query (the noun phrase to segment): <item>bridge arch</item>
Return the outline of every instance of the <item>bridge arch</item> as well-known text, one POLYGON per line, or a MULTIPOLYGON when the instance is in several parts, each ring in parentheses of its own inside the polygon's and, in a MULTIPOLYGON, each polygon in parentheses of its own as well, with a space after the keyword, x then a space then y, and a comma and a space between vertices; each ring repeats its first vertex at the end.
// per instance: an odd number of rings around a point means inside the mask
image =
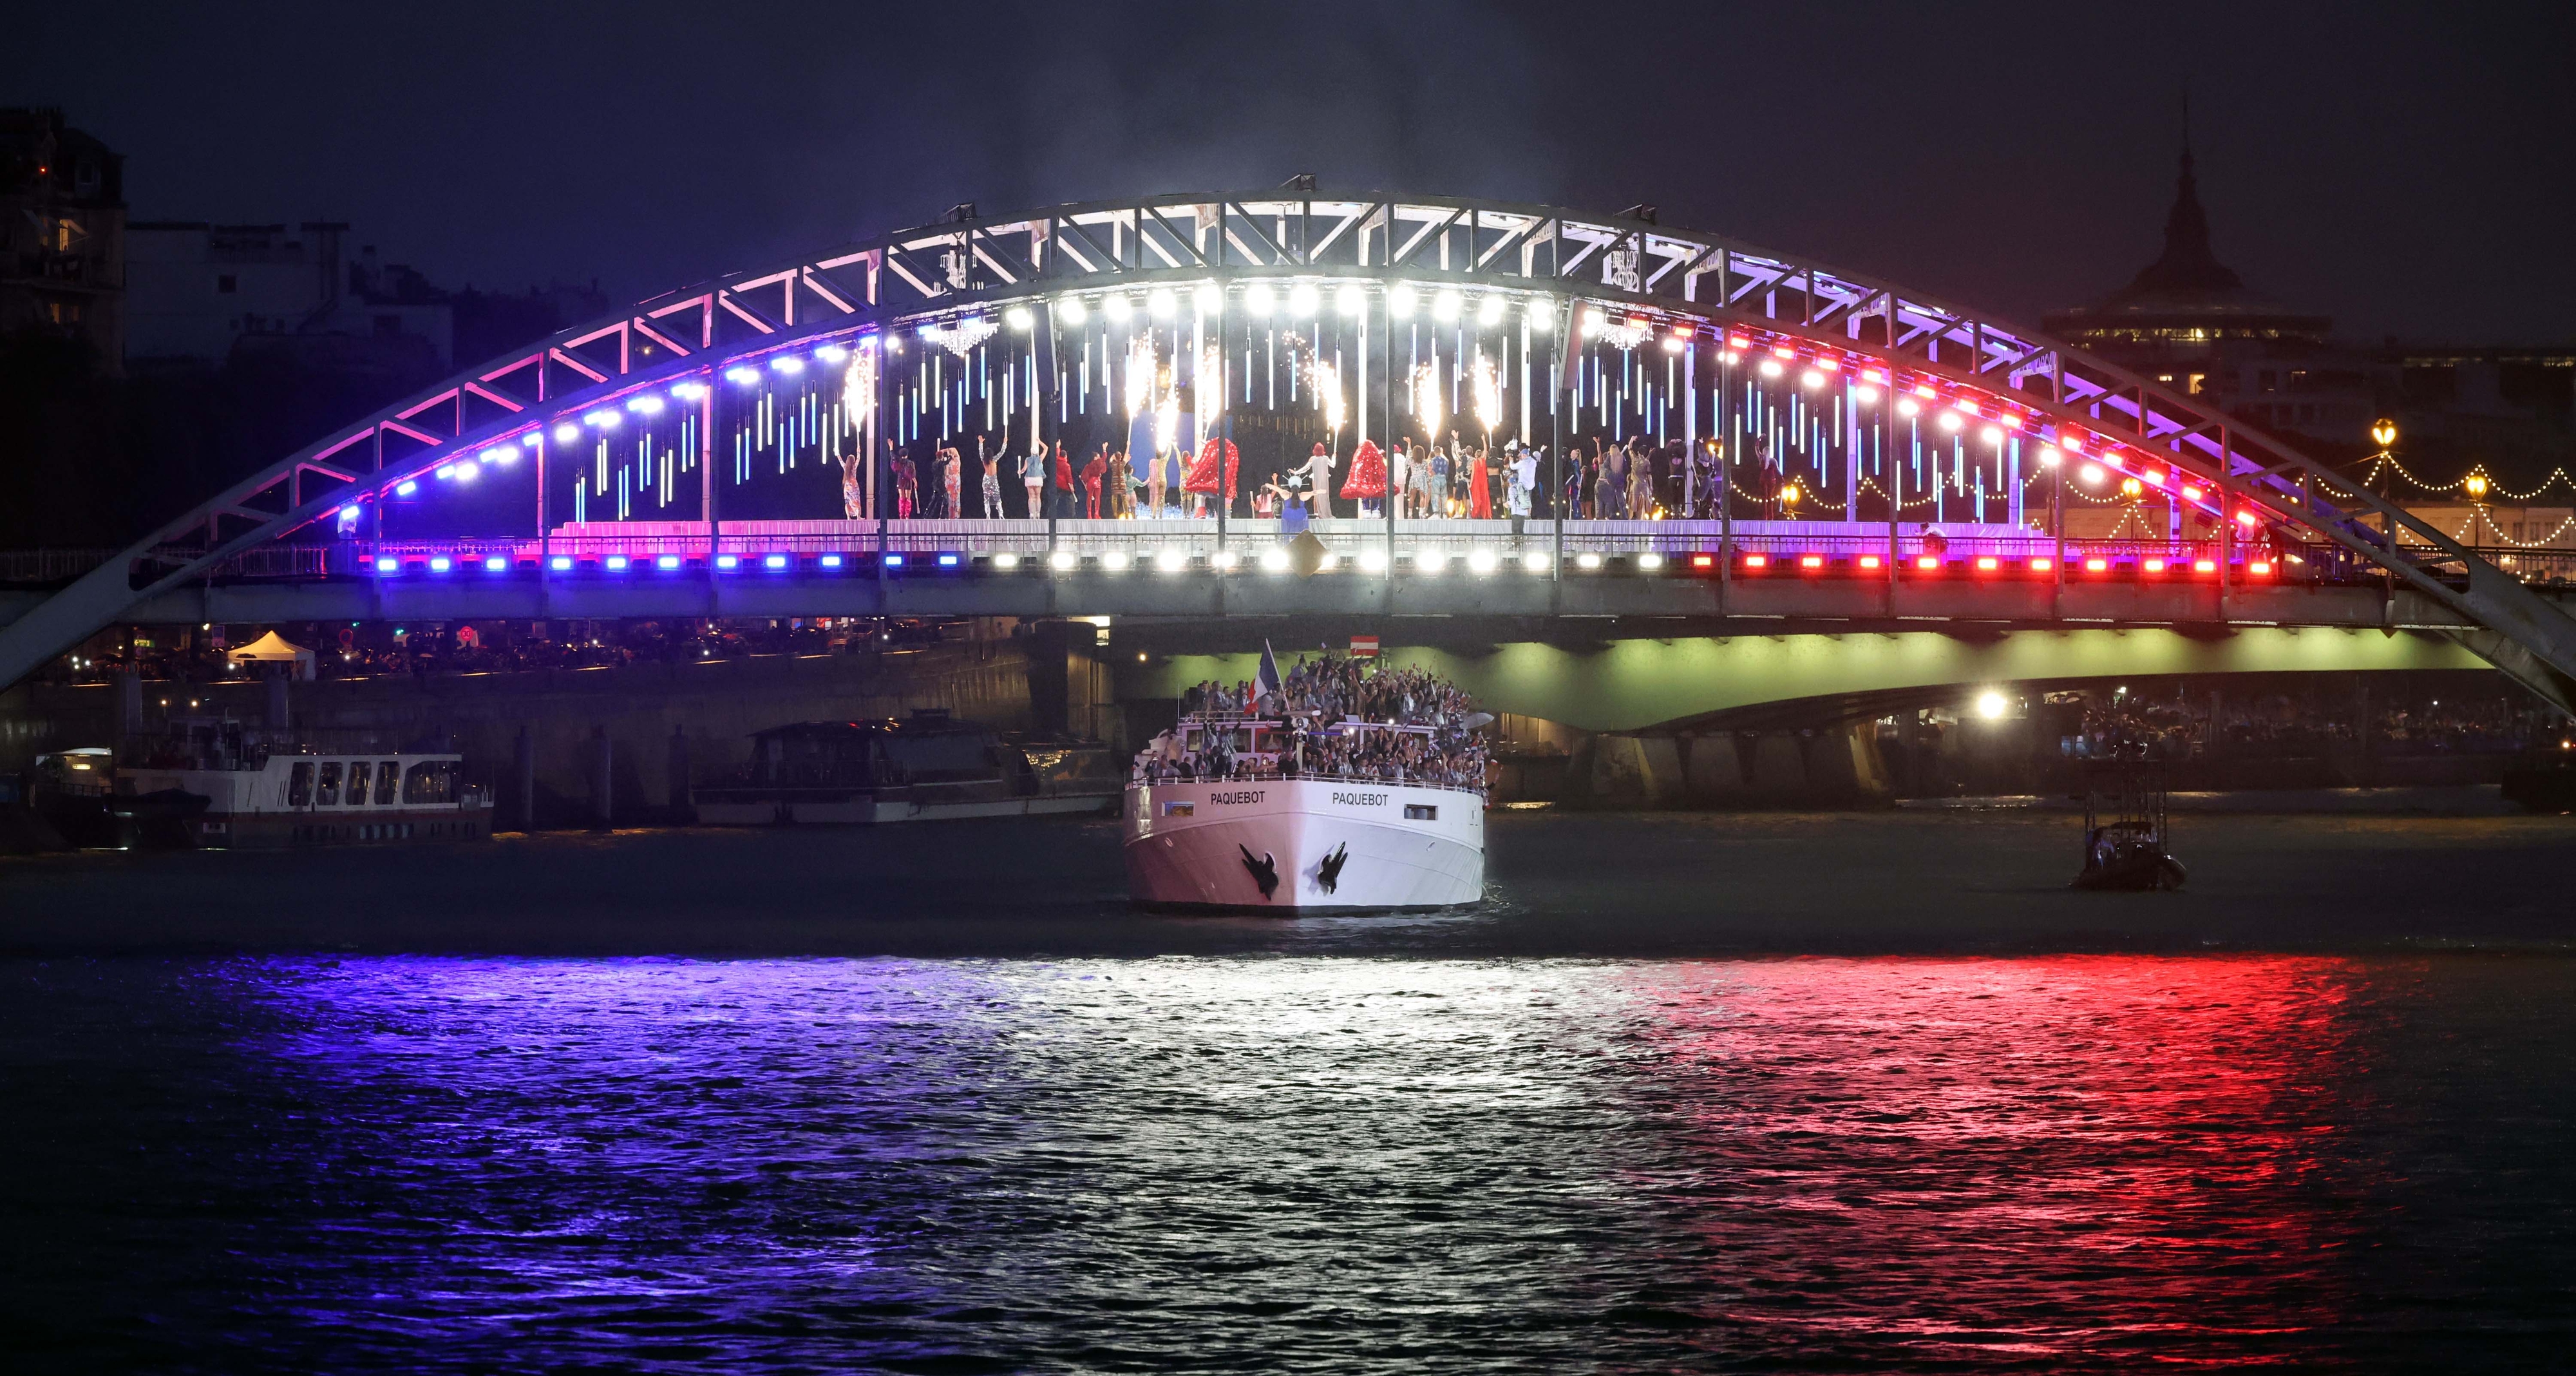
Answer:
MULTIPOLYGON (((1230 343, 1203 368, 1208 323, 1250 321, 1268 302, 1268 406, 1329 376, 1352 438, 1382 440, 1428 407, 1559 447, 1590 405, 1609 429, 1661 414, 1656 439, 1720 439, 1734 465, 1765 441, 1745 416, 1782 413, 1844 457, 1842 510, 1859 518, 1868 491, 1864 449, 1893 466, 1894 413, 1914 407, 2034 466, 2053 455, 2155 484, 2214 520, 2221 608, 2248 532, 2385 570, 2416 594, 2475 624, 2534 682, 2564 700, 2576 677, 2576 623, 2445 534, 2224 412, 2010 322, 1888 282, 1719 236, 1658 225, 1648 212, 1598 216, 1556 207, 1401 194, 1330 195, 1303 183, 1261 192, 1174 194, 1068 205, 996 218, 962 207, 951 218, 653 298, 485 362, 280 459, 0 627, 0 685, 183 586, 236 577, 380 577, 385 557, 334 565, 333 549, 398 547, 406 536, 547 550, 567 516, 587 517, 593 501, 627 524, 662 524, 654 538, 712 582, 721 576, 726 522, 747 514, 884 526, 890 498, 879 458, 888 440, 990 432, 993 411, 1026 416, 1040 440, 1099 405, 1103 426, 1136 422, 1128 378, 1136 338, 1167 330, 1173 346, 1143 366, 1157 392, 1199 391, 1194 412, 1255 383, 1230 343), (825 503, 820 515, 763 507, 752 469, 861 456, 843 476, 814 473, 798 499, 825 503), (1398 390, 1400 327, 1407 379, 1426 356, 1444 369, 1424 403, 1398 390), (633 522, 642 490, 670 520, 633 522), (1491 359, 1497 376, 1469 382, 1465 358, 1491 359)), ((1908 509, 1898 470, 1879 491, 1892 526, 1908 509)))

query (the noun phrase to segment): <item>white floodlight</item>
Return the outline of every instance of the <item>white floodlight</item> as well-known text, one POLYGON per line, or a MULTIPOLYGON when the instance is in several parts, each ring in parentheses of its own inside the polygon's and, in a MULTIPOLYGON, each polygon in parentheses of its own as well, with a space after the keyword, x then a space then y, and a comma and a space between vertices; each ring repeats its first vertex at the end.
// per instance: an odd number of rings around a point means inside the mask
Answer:
POLYGON ((1266 317, 1272 313, 1276 305, 1275 293, 1267 283, 1256 282, 1245 289, 1244 302, 1246 310, 1253 315, 1266 317))
POLYGON ((1291 289, 1289 296, 1289 306, 1292 317, 1311 318, 1320 310, 1320 295, 1316 286, 1309 283, 1297 283, 1291 289))
POLYGON ((1409 319, 1418 307, 1418 293, 1411 285, 1399 284, 1387 292, 1387 311, 1391 319, 1409 319))

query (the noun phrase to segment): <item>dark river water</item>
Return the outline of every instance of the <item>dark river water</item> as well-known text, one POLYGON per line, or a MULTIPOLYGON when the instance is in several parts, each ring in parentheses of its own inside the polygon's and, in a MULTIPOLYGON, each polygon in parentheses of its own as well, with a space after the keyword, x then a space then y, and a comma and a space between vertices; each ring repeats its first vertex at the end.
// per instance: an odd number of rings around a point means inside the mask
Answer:
POLYGON ((2576 930, 2564 898, 2576 833, 2567 823, 2250 821, 2205 829, 2190 895, 2144 900, 2063 894, 2064 826, 2040 819, 1496 819, 1495 903, 1468 917, 1284 923, 1137 918, 1121 909, 1093 827, 978 828, 917 837, 628 835, 344 857, 82 857, 1 868, 0 1134, 0 1352, 12 1370, 1018 1371, 1023 1370, 2081 1370, 2157 1366, 2561 1371, 2576 1363, 2576 930), (711 906, 691 884, 730 868, 749 908, 711 906), (2299 867, 2362 868, 2299 906, 2299 867), (493 867, 551 877, 515 898, 471 875, 493 867), (1616 849, 1617 876, 1560 874, 1568 855, 1616 849))

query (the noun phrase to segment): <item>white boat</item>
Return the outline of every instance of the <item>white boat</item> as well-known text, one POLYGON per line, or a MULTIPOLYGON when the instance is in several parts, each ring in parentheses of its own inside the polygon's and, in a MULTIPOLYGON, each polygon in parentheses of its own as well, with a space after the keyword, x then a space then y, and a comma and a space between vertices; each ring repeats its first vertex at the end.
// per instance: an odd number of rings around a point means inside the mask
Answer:
POLYGON ((480 790, 464 785, 462 754, 450 751, 336 749, 221 719, 175 719, 167 736, 134 747, 134 761, 117 769, 115 792, 145 797, 191 795, 208 799, 204 810, 185 819, 193 845, 210 848, 265 848, 350 843, 393 843, 484 839, 490 835, 490 810, 480 790))
MULTIPOLYGON (((1302 776, 1277 769, 1272 755, 1258 750, 1261 735, 1281 731, 1281 722, 1234 721, 1213 725, 1253 736, 1254 748, 1241 757, 1255 766, 1223 780, 1131 783, 1124 794, 1124 849, 1132 899, 1155 909, 1300 914, 1454 909, 1479 902, 1483 894, 1485 794, 1479 789, 1423 782, 1302 776)), ((1403 731, 1419 729, 1345 722, 1332 730, 1403 731)), ((1209 731, 1211 724, 1184 721, 1183 736, 1209 731)))

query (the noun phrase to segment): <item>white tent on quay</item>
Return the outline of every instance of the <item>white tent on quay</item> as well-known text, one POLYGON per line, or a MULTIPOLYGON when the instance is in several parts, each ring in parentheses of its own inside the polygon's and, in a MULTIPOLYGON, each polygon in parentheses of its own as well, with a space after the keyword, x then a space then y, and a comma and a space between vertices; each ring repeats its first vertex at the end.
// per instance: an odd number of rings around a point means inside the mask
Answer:
POLYGON ((228 651, 227 660, 236 665, 282 663, 292 664, 293 678, 310 682, 316 676, 316 658, 313 651, 288 642, 273 630, 254 641, 228 651))

